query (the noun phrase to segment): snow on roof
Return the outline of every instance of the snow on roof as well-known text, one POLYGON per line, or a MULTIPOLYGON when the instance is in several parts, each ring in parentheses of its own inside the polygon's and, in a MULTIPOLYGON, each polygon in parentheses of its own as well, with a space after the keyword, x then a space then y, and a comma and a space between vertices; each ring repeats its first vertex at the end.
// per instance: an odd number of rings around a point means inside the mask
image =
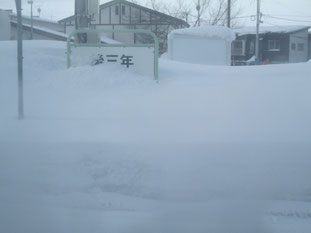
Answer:
MULTIPOLYGON (((68 37, 68 35, 64 33, 60 32, 45 28, 46 27, 34 26, 33 25, 33 29, 37 30, 51 34, 61 37, 64 37, 62 38, 67 39, 68 37)), ((31 25, 23 23, 23 26, 30 28, 31 28, 31 25)), ((10 22, 12 22, 16 24, 16 22, 12 21, 10 22)))
MULTIPOLYGON (((39 21, 49 23, 58 24, 58 22, 53 20, 46 19, 38 17, 33 17, 34 22, 35 21, 39 21)), ((29 20, 32 18, 29 16, 23 15, 22 17, 29 20)), ((17 14, 14 12, 10 13, 11 16, 17 17, 17 14)))
POLYGON ((182 29, 173 30, 170 34, 171 35, 182 35, 200 37, 212 39, 218 39, 222 40, 233 41, 236 37, 234 31, 226 27, 222 26, 203 26, 199 27, 195 27, 182 29))
MULTIPOLYGON (((273 33, 291 33, 310 28, 310 26, 302 26, 293 25, 289 26, 260 26, 260 34, 273 33)), ((243 27, 245 28, 234 29, 235 32, 239 35, 256 34, 256 27, 243 27)))
POLYGON ((114 40, 106 36, 101 35, 100 38, 101 42, 103 42, 109 44, 121 44, 121 42, 114 40))

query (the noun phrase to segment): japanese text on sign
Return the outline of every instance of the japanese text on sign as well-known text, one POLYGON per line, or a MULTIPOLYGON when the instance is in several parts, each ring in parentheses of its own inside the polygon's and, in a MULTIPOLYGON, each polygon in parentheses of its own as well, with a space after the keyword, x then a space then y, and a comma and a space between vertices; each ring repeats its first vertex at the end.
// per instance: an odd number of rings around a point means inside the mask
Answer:
POLYGON ((92 65, 97 65, 105 63, 105 61, 109 63, 118 63, 116 62, 120 61, 120 65, 125 65, 128 69, 129 67, 134 65, 133 58, 133 56, 128 56, 123 54, 119 59, 119 56, 117 55, 106 55, 106 56, 104 59, 104 55, 100 54, 98 54, 98 57, 94 60, 92 61, 92 65), (106 58, 106 61, 105 59, 106 58))

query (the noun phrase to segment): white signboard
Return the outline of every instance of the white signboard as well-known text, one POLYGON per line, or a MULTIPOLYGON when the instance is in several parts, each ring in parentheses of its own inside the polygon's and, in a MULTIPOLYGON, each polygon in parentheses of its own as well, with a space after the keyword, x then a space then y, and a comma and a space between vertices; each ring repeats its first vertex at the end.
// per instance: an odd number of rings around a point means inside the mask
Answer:
POLYGON ((78 66, 89 65, 106 65, 113 64, 122 67, 123 69, 132 70, 143 75, 149 76, 153 76, 156 81, 158 81, 158 58, 159 44, 157 36, 152 31, 137 29, 133 30, 129 29, 116 30, 112 29, 102 30, 83 29, 74 31, 68 36, 67 43, 67 68, 78 66), (96 35, 97 38, 101 38, 101 34, 106 34, 109 33, 126 33, 134 35, 137 34, 142 34, 149 35, 153 40, 152 44, 138 43, 130 44, 118 42, 119 43, 112 43, 108 42, 102 43, 100 39, 97 43, 88 40, 88 36, 92 36, 96 35))
POLYGON ((85 47, 73 46, 71 49, 71 66, 74 67, 86 65, 92 65, 94 66, 99 65, 103 65, 114 64, 127 69, 135 71, 140 74, 150 76, 154 76, 154 47, 85 47))

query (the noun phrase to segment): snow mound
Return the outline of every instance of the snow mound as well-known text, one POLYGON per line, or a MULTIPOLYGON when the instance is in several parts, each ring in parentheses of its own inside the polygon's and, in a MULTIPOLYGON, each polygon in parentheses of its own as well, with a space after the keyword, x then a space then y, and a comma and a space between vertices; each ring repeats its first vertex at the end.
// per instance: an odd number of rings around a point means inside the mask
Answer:
POLYGON ((173 30, 170 34, 171 35, 180 35, 193 36, 205 38, 222 40, 231 41, 235 40, 236 36, 234 32, 230 29, 226 27, 222 26, 200 26, 202 27, 197 27, 182 29, 173 30))

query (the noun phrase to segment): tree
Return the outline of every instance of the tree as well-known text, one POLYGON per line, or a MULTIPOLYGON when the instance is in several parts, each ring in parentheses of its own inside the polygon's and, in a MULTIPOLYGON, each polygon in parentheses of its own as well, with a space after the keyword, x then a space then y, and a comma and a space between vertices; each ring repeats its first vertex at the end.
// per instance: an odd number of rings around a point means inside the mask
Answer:
MULTIPOLYGON (((193 0, 190 2, 183 0, 176 0, 173 2, 168 3, 161 0, 149 0, 147 6, 154 10, 176 17, 184 20, 188 23, 193 26, 208 25, 226 25, 227 19, 227 7, 228 0, 193 0)), ((231 24, 233 28, 239 24, 237 17, 241 14, 242 10, 238 4, 238 0, 231 0, 231 24)))

